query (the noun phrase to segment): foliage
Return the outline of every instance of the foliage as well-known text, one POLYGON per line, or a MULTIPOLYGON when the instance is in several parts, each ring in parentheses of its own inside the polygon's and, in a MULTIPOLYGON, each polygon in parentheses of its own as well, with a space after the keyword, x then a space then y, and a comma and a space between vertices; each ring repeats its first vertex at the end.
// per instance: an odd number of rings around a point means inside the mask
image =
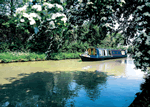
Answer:
POLYGON ((134 13, 136 16, 136 18, 134 20, 139 23, 136 23, 135 31, 136 29, 136 35, 134 37, 133 45, 134 45, 132 54, 134 55, 135 63, 137 67, 142 69, 143 70, 147 70, 147 67, 150 67, 150 62, 149 64, 150 56, 150 51, 149 53, 150 47, 150 37, 149 33, 150 29, 150 21, 149 23, 150 13, 148 11, 150 8, 150 2, 142 1, 144 2, 140 2, 140 4, 137 8, 134 13))
POLYGON ((108 34, 102 42, 102 46, 104 47, 108 47, 117 48, 118 45, 123 45, 124 39, 124 38, 121 34, 117 33, 118 34, 113 33, 112 34, 108 34))
POLYGON ((18 25, 19 27, 22 26, 30 26, 26 28, 31 32, 31 31, 35 31, 34 32, 28 39, 31 45, 32 45, 31 49, 34 51, 38 51, 45 52, 48 48, 48 46, 50 50, 54 50, 54 48, 58 48, 58 42, 61 41, 62 32, 63 32, 65 25, 67 19, 65 14, 62 13, 63 9, 64 8, 60 5, 56 3, 52 4, 47 2, 36 2, 36 4, 33 0, 31 5, 31 2, 27 3, 22 7, 17 9, 16 12, 16 18, 17 16, 19 21, 18 25), (55 42, 56 46, 55 47, 54 44, 55 42), (53 47, 50 46, 52 46, 53 44, 53 47))
POLYGON ((149 54, 150 46, 150 39, 149 35, 150 27, 149 21, 148 21, 150 17, 150 14, 148 10, 150 9, 150 2, 147 0, 142 1, 140 0, 135 0, 133 1, 128 2, 126 1, 122 6, 122 7, 117 10, 116 13, 113 18, 115 22, 117 22, 119 25, 118 30, 117 28, 116 32, 120 32, 124 37, 124 44, 128 44, 133 45, 132 49, 130 46, 130 52, 132 52, 132 55, 135 60, 134 60, 137 67, 145 71, 148 69, 146 68, 150 66, 149 59, 150 61, 150 52, 149 54))
POLYGON ((51 3, 43 1, 38 0, 34 1, 31 0, 30 2, 29 0, 25 2, 21 2, 25 5, 21 6, 23 7, 17 8, 15 14, 10 17, 11 16, 8 16, 8 20, 4 20, 6 19, 2 16, 1 23, 2 21, 2 27, 1 31, 2 35, 2 40, 3 40, 5 35, 7 36, 6 39, 8 40, 4 40, 4 42, 8 41, 8 48, 13 51, 16 50, 28 50, 42 52, 46 52, 48 48, 49 47, 54 50, 55 48, 59 48, 58 44, 59 45, 62 39, 62 35, 64 31, 64 29, 66 25, 66 21, 67 19, 65 14, 63 14, 63 7, 60 5, 56 3, 51 4, 51 3), (7 33, 6 31, 3 35, 3 30, 4 30, 7 29, 7 33), (55 43, 56 46, 50 47, 50 46, 55 43))
POLYGON ((70 59, 79 59, 80 57, 78 56, 82 53, 77 52, 73 53, 64 53, 60 52, 62 53, 52 53, 51 57, 49 58, 53 60, 57 60, 70 59))
MULTIPOLYGON (((107 33, 107 26, 105 25, 107 21, 106 19, 107 15, 110 22, 111 21, 110 17, 113 10, 111 6, 110 7, 107 5, 113 5, 117 6, 119 4, 113 3, 113 0, 108 1, 110 2, 94 1, 89 2, 85 1, 81 2, 75 1, 70 1, 62 2, 58 0, 46 1, 37 0, 33 1, 31 0, 27 0, 22 2, 23 6, 19 8, 16 8, 16 10, 15 14, 6 21, 4 21, 2 25, 6 28, 9 28, 6 39, 8 40, 7 45, 8 45, 7 50, 15 51, 15 50, 19 50, 23 51, 26 50, 30 50, 33 52, 46 52, 47 56, 47 58, 50 57, 51 53, 62 52, 66 51, 71 52, 75 52, 77 51, 82 52, 89 46, 96 46, 102 43, 102 41, 105 37, 107 33), (56 3, 58 3, 62 4, 67 8, 64 8, 60 5, 56 3), (68 23, 66 24, 67 19, 65 15, 66 14, 68 18, 68 23), (104 10, 100 7, 104 7, 104 10), (92 10, 93 13, 91 13, 91 8, 92 10), (74 24, 74 21, 78 21, 76 22, 74 24), (105 17, 102 16, 105 14, 105 17), (77 4, 76 6, 73 4, 77 4), (76 20, 79 19, 81 20, 76 20), (98 20, 101 19, 100 21, 98 20), (81 21, 82 23, 79 22, 81 21)), ((2 45, 4 46, 3 51, 6 51, 6 50, 4 50, 5 46, 6 45, 2 45)), ((4 42, 6 41, 5 39, 4 42)))
POLYGON ((77 35, 77 40, 79 40, 81 42, 89 42, 87 43, 91 46, 97 46, 98 44, 102 44, 102 40, 106 37, 104 36, 106 33, 106 31, 104 35, 102 34, 101 33, 102 30, 106 30, 105 31, 107 30, 100 27, 97 25, 91 24, 93 23, 89 23, 84 25, 83 25, 77 28, 77 32, 76 30, 78 37, 77 35))
POLYGON ((86 41, 87 41, 89 45, 93 46, 97 46, 97 45, 101 44, 101 42, 106 36, 108 31, 111 30, 109 26, 107 26, 109 22, 110 24, 112 21, 111 17, 113 12, 115 12, 114 9, 117 9, 119 5, 120 2, 118 2, 114 0, 102 1, 104 0, 95 0, 97 1, 92 0, 88 1, 86 0, 84 1, 71 1, 67 2, 66 8, 66 14, 71 25, 71 27, 76 27, 76 29, 73 29, 74 31, 77 35, 77 40, 85 42, 86 41))
POLYGON ((60 50, 60 52, 66 52, 73 53, 80 52, 84 52, 89 46, 89 45, 86 41, 85 43, 79 42, 70 43, 69 41, 66 41, 63 46, 60 50))

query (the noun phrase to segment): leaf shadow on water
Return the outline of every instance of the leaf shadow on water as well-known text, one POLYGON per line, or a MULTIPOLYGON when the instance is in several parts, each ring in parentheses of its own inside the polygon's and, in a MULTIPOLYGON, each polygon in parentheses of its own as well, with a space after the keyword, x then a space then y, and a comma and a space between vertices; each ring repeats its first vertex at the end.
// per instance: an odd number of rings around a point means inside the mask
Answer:
MULTIPOLYGON (((17 75, 19 76, 23 76, 23 77, 8 84, 0 85, 0 106, 5 107, 56 107, 64 107, 67 105, 66 104, 71 107, 75 106, 75 102, 69 101, 69 99, 73 99, 74 97, 78 97, 78 93, 81 88, 85 88, 84 89, 87 95, 90 99, 94 101, 100 97, 100 90, 98 85, 103 85, 106 83, 107 79, 107 74, 103 72, 89 72, 77 71, 61 72, 63 71, 49 72, 46 71, 42 72, 38 72, 29 74, 23 73, 17 75), (75 86, 73 89, 73 82, 77 84, 75 86)), ((16 78, 12 77, 9 77, 11 78, 5 78, 9 81, 16 78)))

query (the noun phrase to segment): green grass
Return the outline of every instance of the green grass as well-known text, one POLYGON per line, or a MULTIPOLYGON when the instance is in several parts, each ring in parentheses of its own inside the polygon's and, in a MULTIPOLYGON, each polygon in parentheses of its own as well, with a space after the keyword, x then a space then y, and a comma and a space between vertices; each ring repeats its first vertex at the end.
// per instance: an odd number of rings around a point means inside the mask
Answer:
POLYGON ((4 53, 0 53, 0 60, 5 63, 12 62, 22 62, 34 60, 45 60, 46 55, 44 54, 35 53, 25 52, 2 52, 4 53))
MULTIPOLYGON (((43 54, 39 53, 36 53, 32 52, 34 53, 28 52, 3 52, 1 53, 0 54, 0 62, 6 63, 13 62, 22 62, 31 61, 38 60, 36 61, 42 60, 46 60, 46 55, 44 52, 43 54)), ((80 54, 82 54, 77 52, 75 53, 70 53, 64 52, 66 53, 54 53, 52 54, 50 59, 52 60, 56 60, 71 59, 76 59, 80 58, 79 55, 80 54)))

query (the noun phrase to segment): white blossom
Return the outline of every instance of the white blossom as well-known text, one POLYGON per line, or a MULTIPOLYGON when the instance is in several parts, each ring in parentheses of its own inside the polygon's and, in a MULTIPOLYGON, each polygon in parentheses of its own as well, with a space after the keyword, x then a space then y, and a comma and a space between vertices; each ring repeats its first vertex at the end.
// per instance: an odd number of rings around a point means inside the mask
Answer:
POLYGON ((41 5, 33 5, 32 8, 38 10, 36 11, 41 11, 42 9, 41 5))
POLYGON ((57 17, 56 14, 52 14, 52 17, 50 18, 55 19, 57 17))
POLYGON ((40 19, 42 18, 38 15, 39 14, 33 13, 28 14, 31 15, 29 16, 33 18, 34 17, 40 19))
POLYGON ((64 16, 64 14, 60 13, 56 13, 52 14, 52 19, 56 19, 58 17, 64 16))
POLYGON ((67 19, 66 15, 62 13, 61 15, 64 17, 60 20, 65 22, 63 23, 66 23, 67 19))
POLYGON ((16 14, 13 14, 14 17, 16 17, 16 14))
POLYGON ((107 20, 107 17, 102 17, 101 20, 107 20))
POLYGON ((67 18, 65 17, 60 20, 65 22, 63 23, 66 23, 67 19, 67 18))
POLYGON ((50 9, 54 7, 54 5, 49 3, 45 3, 47 2, 43 3, 43 5, 48 7, 50 9))
POLYGON ((24 19, 20 19, 20 22, 25 22, 25 20, 24 19))
POLYGON ((62 16, 64 17, 60 20, 66 22, 67 20, 67 18, 65 14, 61 13, 55 13, 54 15, 53 13, 51 19, 56 19, 58 17, 62 17, 62 16))
POLYGON ((122 3, 127 3, 123 0, 121 0, 122 3))
POLYGON ((31 17, 26 13, 23 13, 23 16, 27 18, 31 17))
POLYGON ((18 13, 25 12, 28 6, 27 4, 22 7, 16 9, 16 13, 18 13))
POLYGON ((29 18, 30 22, 30 25, 34 25, 36 23, 34 19, 33 18, 29 18))
POLYGON ((78 0, 78 2, 83 2, 83 0, 78 0))
POLYGON ((60 5, 56 3, 55 6, 63 11, 63 7, 60 5))
POLYGON ((52 21, 48 23, 53 27, 51 28, 55 28, 55 24, 54 21, 52 21))
POLYGON ((88 5, 93 4, 93 2, 87 2, 88 5))

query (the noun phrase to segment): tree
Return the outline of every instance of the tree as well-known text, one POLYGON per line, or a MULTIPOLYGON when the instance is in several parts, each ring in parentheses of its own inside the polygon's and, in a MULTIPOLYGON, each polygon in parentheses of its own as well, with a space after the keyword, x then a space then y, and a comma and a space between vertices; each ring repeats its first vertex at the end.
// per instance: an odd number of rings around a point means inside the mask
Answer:
POLYGON ((97 46, 97 45, 101 44, 101 42, 106 36, 108 31, 112 31, 111 30, 107 25, 112 22, 112 18, 111 18, 113 13, 115 13, 115 10, 120 7, 120 5, 118 1, 114 0, 102 1, 104 0, 85 0, 81 1, 77 0, 73 1, 69 0, 71 1, 67 2, 66 8, 66 14, 71 25, 72 26, 76 26, 78 30, 77 31, 78 37, 77 37, 80 42, 80 40, 82 41, 83 39, 83 42, 86 41, 91 45, 93 46, 97 46), (88 28, 88 30, 84 31, 84 30, 88 28), (86 25, 87 27, 87 28, 85 27, 86 25))
POLYGON ((146 68, 150 67, 150 61, 149 63, 150 57, 150 21, 149 23, 150 15, 149 11, 150 7, 150 2, 149 2, 146 0, 142 2, 140 2, 140 6, 137 7, 137 10, 135 10, 135 13, 137 17, 135 18, 135 21, 139 22, 136 25, 135 29, 138 33, 135 35, 135 39, 133 43, 134 47, 135 45, 133 54, 134 55, 135 63, 137 67, 142 69, 143 70, 149 70, 146 68))
POLYGON ((44 52, 48 50, 47 54, 53 52, 57 52, 57 51, 60 47, 63 33, 66 25, 67 18, 63 11, 64 10, 62 6, 56 3, 52 4, 48 2, 41 1, 39 0, 30 2, 24 4, 24 6, 16 9, 16 14, 15 18, 18 18, 15 20, 17 23, 17 27, 22 27, 28 30, 28 31, 33 35, 29 37, 28 40, 31 45, 31 47, 30 47, 33 51, 37 51, 44 52))

